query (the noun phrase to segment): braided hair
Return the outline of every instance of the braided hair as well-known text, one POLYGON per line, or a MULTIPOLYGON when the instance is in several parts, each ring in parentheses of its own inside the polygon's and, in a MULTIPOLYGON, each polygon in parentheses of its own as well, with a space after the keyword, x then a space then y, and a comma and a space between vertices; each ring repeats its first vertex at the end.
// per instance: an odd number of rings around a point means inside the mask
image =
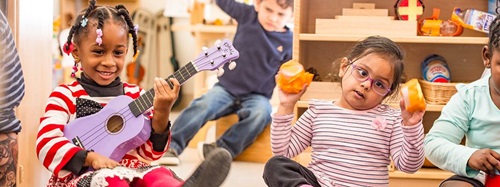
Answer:
POLYGON ((68 51, 70 45, 73 41, 77 46, 80 42, 81 38, 88 34, 91 27, 85 26, 88 20, 97 20, 97 29, 103 29, 104 22, 108 20, 112 20, 117 23, 121 23, 127 29, 129 34, 132 36, 133 41, 134 57, 138 51, 137 38, 137 34, 134 28, 134 26, 129 14, 129 12, 124 5, 118 5, 114 7, 106 6, 96 6, 96 0, 90 0, 88 8, 84 10, 77 16, 75 21, 70 30, 65 46, 68 51))
POLYGON ((500 46, 500 16, 497 16, 491 23, 489 29, 488 38, 489 36, 488 49, 491 55, 494 48, 499 48, 500 46))

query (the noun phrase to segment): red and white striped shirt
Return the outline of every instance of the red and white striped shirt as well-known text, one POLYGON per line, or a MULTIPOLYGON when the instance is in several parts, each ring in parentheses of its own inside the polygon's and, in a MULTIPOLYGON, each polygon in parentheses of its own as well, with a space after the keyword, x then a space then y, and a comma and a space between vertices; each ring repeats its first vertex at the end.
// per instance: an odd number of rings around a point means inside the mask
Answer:
POLYGON ((388 166, 392 158, 396 167, 403 172, 412 173, 417 171, 423 165, 424 159, 423 141, 424 137, 424 130, 422 124, 411 126, 401 126, 402 119, 400 111, 383 104, 377 106, 372 109, 362 111, 348 110, 335 105, 331 102, 315 100, 311 102, 309 107, 292 127, 293 114, 281 116, 273 115, 273 120, 271 128, 271 138, 272 150, 275 155, 281 155, 291 158, 296 156, 310 146, 312 147, 312 159, 308 167, 315 175, 322 186, 388 186, 388 166))
MULTIPOLYGON (((83 98, 93 100, 100 103, 103 107, 111 100, 116 97, 90 97, 81 85, 76 80, 73 83, 56 87, 49 97, 43 117, 40 120, 36 144, 36 149, 37 155, 43 166, 53 173, 52 180, 63 181, 70 180, 76 176, 69 171, 62 169, 75 154, 82 149, 76 146, 63 136, 64 126, 76 118, 76 98, 83 98)), ((146 165, 139 160, 157 160, 163 155, 167 148, 168 144, 162 152, 153 151, 152 143, 149 139, 147 142, 137 148, 130 151, 125 155, 120 163, 127 167, 137 167, 146 165)), ((139 86, 123 83, 124 94, 134 99, 139 97, 144 92, 139 86)))

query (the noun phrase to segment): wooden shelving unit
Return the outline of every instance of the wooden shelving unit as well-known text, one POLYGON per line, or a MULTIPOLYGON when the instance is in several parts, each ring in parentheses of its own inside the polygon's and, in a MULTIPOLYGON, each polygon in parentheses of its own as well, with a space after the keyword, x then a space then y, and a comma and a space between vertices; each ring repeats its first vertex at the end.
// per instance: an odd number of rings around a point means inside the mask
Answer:
MULTIPOLYGON (((316 69, 322 78, 330 74, 338 74, 338 62, 355 43, 368 36, 362 35, 315 34, 315 19, 331 19, 342 14, 342 8, 351 8, 354 3, 360 3, 354 0, 295 0, 294 9, 294 45, 293 58, 304 65, 306 69, 311 67, 316 69)), ((438 54, 446 58, 451 72, 451 79, 453 83, 464 82, 471 82, 480 78, 484 68, 481 56, 481 50, 487 43, 488 39, 486 34, 465 29, 463 34, 458 37, 405 36, 399 36, 383 35, 397 42, 406 51, 405 64, 405 73, 408 80, 412 78, 421 78, 421 62, 430 54, 438 54)), ((390 186, 438 186, 441 181, 451 176, 452 172, 444 171, 431 165, 430 168, 423 168, 414 174, 407 174, 396 170, 390 172, 390 186)), ((295 108, 296 119, 306 110, 310 99, 337 100, 340 95, 340 84, 331 82, 313 82, 295 108)), ((434 1, 424 1, 425 7, 423 18, 431 17, 433 8, 439 8, 441 12, 440 19, 448 20, 454 7, 471 8, 482 10, 487 10, 487 1, 458 0, 454 1, 444 0, 436 0, 434 1)), ((425 133, 431 128, 434 121, 438 117, 444 105, 428 105, 423 121, 425 133)), ((362 3, 374 3, 376 8, 388 9, 389 16, 395 16, 394 1, 386 1, 366 0, 362 3)), ((307 164, 312 150, 308 149, 295 159, 301 163, 307 164)), ((391 106, 399 108, 399 104, 388 102, 391 106)))
MULTIPOLYGON (((396 42, 401 43, 412 43, 435 44, 474 44, 483 45, 487 43, 488 39, 487 37, 442 37, 420 36, 407 36, 409 37, 401 36, 386 36, 396 42)), ((364 37, 353 35, 348 36, 344 35, 339 35, 317 34, 299 34, 298 37, 300 41, 334 41, 339 42, 337 41, 348 42, 354 42, 358 41, 364 37)))

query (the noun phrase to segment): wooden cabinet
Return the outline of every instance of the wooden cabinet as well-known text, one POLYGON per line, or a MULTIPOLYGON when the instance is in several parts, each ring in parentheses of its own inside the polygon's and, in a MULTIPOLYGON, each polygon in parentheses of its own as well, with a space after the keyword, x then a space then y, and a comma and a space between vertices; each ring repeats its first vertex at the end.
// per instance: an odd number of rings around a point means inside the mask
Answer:
MULTIPOLYGON (((346 55, 346 51, 358 41, 364 39, 367 35, 349 35, 315 34, 315 19, 332 19, 342 14, 342 8, 350 8, 358 1, 348 0, 295 0, 294 11, 294 41, 293 58, 303 64, 305 68, 314 67, 318 72, 320 77, 324 78, 329 75, 336 75, 338 72, 339 60, 346 55)), ((434 53, 445 57, 450 69, 452 82, 470 82, 480 78, 484 68, 481 56, 482 47, 487 44, 488 39, 486 34, 465 29, 460 37, 403 36, 384 35, 401 45, 406 52, 405 63, 405 73, 408 80, 412 78, 421 78, 420 64, 429 55, 434 53)), ((400 185, 405 181, 422 186, 421 184, 428 184, 432 186, 437 186, 441 180, 451 176, 451 173, 437 168, 425 168, 415 174, 411 175, 396 171, 390 172, 390 186, 407 186, 411 184, 400 185), (419 181, 423 183, 413 183, 419 181)), ((471 8, 487 11, 487 1, 453 0, 435 0, 433 1, 424 1, 425 8, 423 18, 431 17, 433 8, 439 8, 441 12, 440 19, 448 20, 454 7, 471 8)), ((297 104, 296 109, 297 117, 305 111, 309 98, 335 100, 339 97, 340 87, 338 83, 333 82, 313 82, 306 93, 297 104)), ((434 120, 438 118, 443 105, 429 105, 424 118, 424 124, 425 132, 428 132, 434 120)), ((388 9, 389 16, 395 16, 394 5, 396 1, 386 1, 366 0, 362 3, 374 3, 376 9, 388 9)), ((298 157, 299 162, 307 161, 311 153, 307 152, 298 157)))

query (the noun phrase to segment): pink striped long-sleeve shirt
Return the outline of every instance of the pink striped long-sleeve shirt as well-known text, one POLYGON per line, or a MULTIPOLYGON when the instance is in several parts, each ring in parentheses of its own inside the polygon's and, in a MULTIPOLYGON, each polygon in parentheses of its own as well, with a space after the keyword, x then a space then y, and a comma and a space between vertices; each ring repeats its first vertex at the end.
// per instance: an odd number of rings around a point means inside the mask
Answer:
POLYGON ((312 159, 308 167, 316 176, 321 186, 388 186, 388 166, 392 158, 396 168, 404 172, 411 173, 415 172, 423 165, 424 159, 423 141, 424 137, 424 130, 421 124, 410 126, 402 126, 402 120, 400 111, 383 104, 377 106, 372 109, 362 111, 348 110, 335 105, 331 102, 312 100, 308 109, 301 115, 296 124, 292 126, 293 115, 274 116, 271 128, 271 138, 272 150, 275 155, 281 155, 291 158, 296 156, 310 146, 312 147, 312 159))

